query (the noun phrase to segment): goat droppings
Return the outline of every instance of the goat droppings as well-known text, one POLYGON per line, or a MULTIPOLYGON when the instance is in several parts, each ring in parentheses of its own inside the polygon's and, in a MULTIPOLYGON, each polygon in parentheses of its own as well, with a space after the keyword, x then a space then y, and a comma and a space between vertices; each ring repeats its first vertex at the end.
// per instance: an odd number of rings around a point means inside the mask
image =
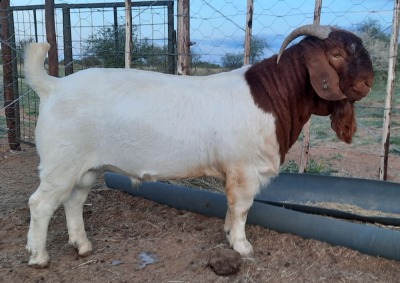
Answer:
POLYGON ((234 274, 238 272, 242 263, 242 259, 241 255, 237 252, 231 249, 215 249, 211 254, 207 265, 212 269, 215 274, 225 276, 234 274))

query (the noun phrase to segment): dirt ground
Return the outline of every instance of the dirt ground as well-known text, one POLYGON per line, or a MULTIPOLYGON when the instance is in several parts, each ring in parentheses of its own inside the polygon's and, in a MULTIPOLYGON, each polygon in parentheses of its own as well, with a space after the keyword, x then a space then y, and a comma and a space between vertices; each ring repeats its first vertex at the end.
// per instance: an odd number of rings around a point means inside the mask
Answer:
MULTIPOLYGON (((227 276, 217 276, 207 264, 211 255, 217 250, 228 248, 223 229, 223 220, 178 210, 149 201, 133 197, 121 192, 107 189, 100 178, 86 203, 84 214, 86 229, 94 247, 94 254, 84 258, 79 257, 74 249, 67 244, 68 238, 64 214, 62 208, 56 212, 50 223, 48 237, 48 249, 51 259, 50 267, 45 269, 34 269, 27 266, 28 256, 25 248, 29 217, 28 199, 38 185, 37 167, 38 158, 33 147, 23 146, 22 152, 10 152, 6 146, 0 146, 0 282, 364 282, 400 282, 400 262, 370 256, 345 248, 334 246, 314 240, 309 240, 288 234, 282 234, 257 226, 247 225, 247 235, 255 250, 255 259, 243 261, 237 273, 227 276), (144 253, 154 259, 154 263, 146 265, 138 258, 144 253)), ((358 170, 360 177, 368 177, 376 179, 376 166, 363 157, 357 157, 365 162, 358 162, 358 168, 350 163, 346 172, 350 175, 358 170)), ((391 172, 392 181, 400 182, 399 171, 395 167, 391 172)), ((347 156, 348 161, 354 161, 355 157, 347 156)))

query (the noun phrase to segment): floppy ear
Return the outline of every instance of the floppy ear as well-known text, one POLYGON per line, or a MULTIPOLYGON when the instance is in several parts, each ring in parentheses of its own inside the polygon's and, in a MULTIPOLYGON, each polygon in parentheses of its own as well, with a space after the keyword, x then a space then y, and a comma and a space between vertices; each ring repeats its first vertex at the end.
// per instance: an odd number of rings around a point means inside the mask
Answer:
POLYGON ((342 92, 339 87, 339 78, 336 72, 326 59, 325 52, 321 48, 315 47, 308 45, 304 54, 305 56, 305 62, 310 75, 311 84, 314 89, 318 95, 322 98, 326 100, 332 101, 345 99, 346 97, 342 92))
POLYGON ((355 118, 354 105, 347 100, 342 100, 344 101, 339 101, 335 102, 335 108, 331 116, 331 125, 332 129, 336 132, 337 137, 341 140, 347 143, 351 143, 353 137, 357 129, 356 119, 355 118))

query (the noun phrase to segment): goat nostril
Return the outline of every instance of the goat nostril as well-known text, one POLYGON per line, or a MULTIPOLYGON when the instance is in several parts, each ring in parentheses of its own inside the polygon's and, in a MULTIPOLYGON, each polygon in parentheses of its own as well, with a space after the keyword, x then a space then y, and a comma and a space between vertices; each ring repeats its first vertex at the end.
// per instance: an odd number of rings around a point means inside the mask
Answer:
POLYGON ((372 87, 373 83, 373 79, 366 79, 365 81, 365 85, 370 88, 372 87))

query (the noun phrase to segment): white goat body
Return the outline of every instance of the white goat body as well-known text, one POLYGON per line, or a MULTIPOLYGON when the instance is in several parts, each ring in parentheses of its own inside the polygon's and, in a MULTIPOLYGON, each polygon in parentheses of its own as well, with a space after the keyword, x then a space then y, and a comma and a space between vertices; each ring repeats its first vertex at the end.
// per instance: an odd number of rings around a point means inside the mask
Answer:
MULTIPOLYGON (((278 146, 276 142, 274 120, 273 116, 264 112, 255 105, 243 75, 247 67, 229 72, 206 77, 189 77, 169 75, 139 70, 109 69, 88 69, 61 79, 49 80, 47 74, 40 79, 41 84, 47 84, 51 91, 39 93, 41 99, 40 113, 36 135, 37 147, 42 160, 41 174, 52 174, 42 170, 54 170, 52 164, 56 164, 63 160, 63 171, 73 171, 76 181, 88 170, 110 165, 140 180, 146 178, 155 180, 210 175, 222 178, 230 166, 240 167, 249 163, 260 175, 277 173, 279 165, 278 146)), ((38 45, 43 49, 47 45, 38 45)))
POLYGON ((244 222, 241 214, 246 212, 261 184, 267 182, 270 177, 277 174, 280 161, 279 146, 276 140, 274 117, 256 106, 244 77, 247 67, 233 71, 205 77, 184 77, 130 69, 88 69, 64 78, 49 77, 42 66, 49 44, 32 44, 27 47, 26 68, 27 81, 40 96, 40 113, 36 130, 36 144, 40 159, 40 186, 30 199, 32 219, 27 248, 32 254, 30 264, 40 266, 47 264, 48 256, 45 250, 45 232, 35 228, 47 223, 42 214, 51 215, 56 207, 64 203, 66 212, 71 243, 77 246, 80 254, 87 254, 91 247, 82 228, 70 223, 82 223, 81 216, 73 214, 65 204, 73 195, 83 194, 78 203, 73 205, 73 210, 78 210, 94 180, 92 171, 104 166, 126 173, 137 181, 168 179, 208 175, 230 180, 227 186, 228 202, 238 210, 226 225, 231 245, 243 255, 251 255, 252 249, 244 234, 244 222), (47 203, 48 210, 39 209, 42 203, 47 203), (48 190, 53 191, 50 198, 48 190))

